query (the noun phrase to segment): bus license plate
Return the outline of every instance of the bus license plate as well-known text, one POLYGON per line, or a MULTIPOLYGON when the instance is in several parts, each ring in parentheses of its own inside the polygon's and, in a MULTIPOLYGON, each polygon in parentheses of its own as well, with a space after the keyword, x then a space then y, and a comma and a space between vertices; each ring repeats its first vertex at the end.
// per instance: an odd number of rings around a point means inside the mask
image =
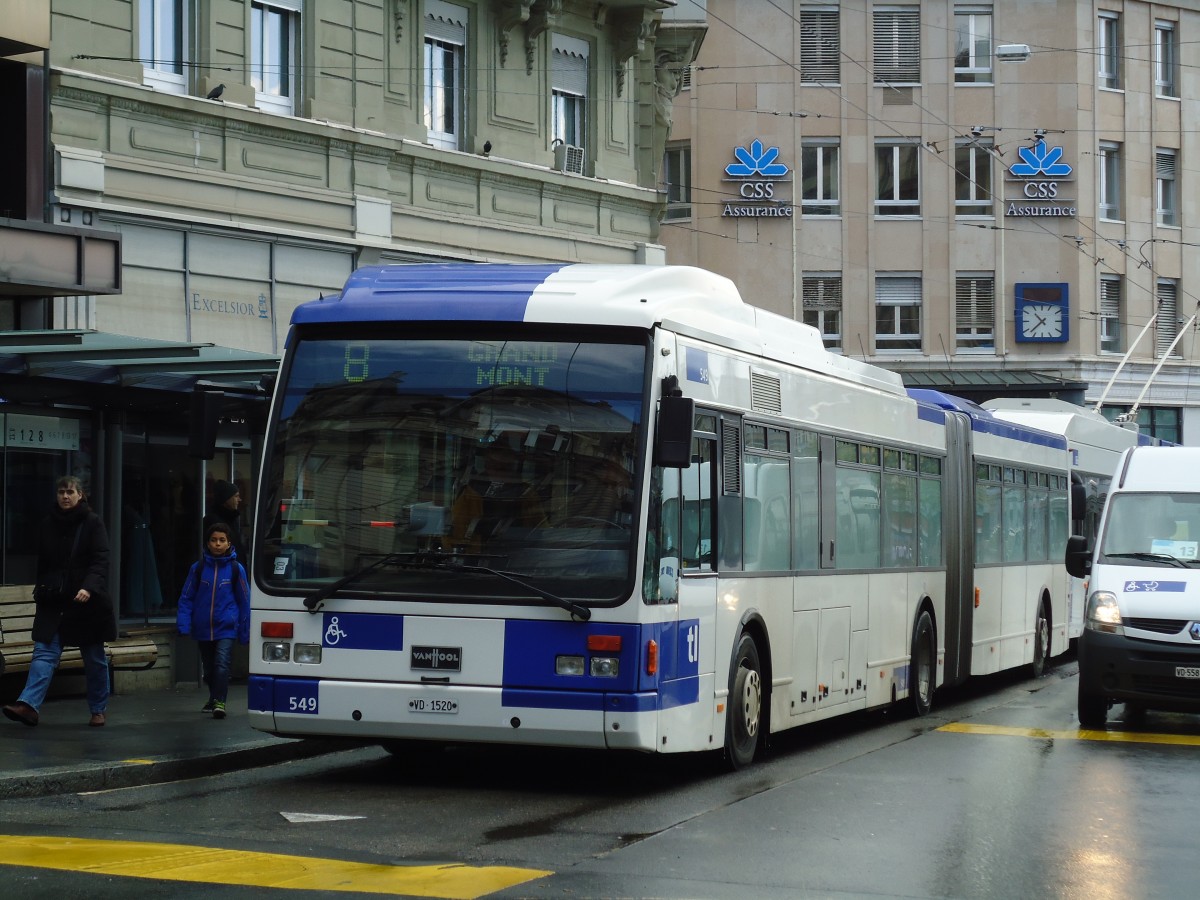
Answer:
POLYGON ((1178 666, 1176 669, 1176 677, 1191 679, 1200 679, 1200 667, 1192 667, 1178 666))
POLYGON ((407 704, 411 713, 429 713, 456 714, 459 710, 457 701, 452 699, 410 699, 407 704))

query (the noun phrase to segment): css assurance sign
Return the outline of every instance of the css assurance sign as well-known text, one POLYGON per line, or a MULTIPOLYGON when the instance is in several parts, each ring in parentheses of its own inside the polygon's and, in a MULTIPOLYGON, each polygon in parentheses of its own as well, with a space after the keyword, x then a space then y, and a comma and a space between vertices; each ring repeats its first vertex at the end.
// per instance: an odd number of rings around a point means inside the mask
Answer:
POLYGON ((782 199, 779 194, 791 188, 791 170, 777 159, 781 150, 777 147, 765 148, 760 140, 754 139, 748 147, 735 147, 733 153, 736 161, 725 167, 726 183, 736 184, 739 198, 724 200, 722 208, 722 217, 793 217, 792 199, 782 199))
POLYGON ((1062 160, 1063 147, 1048 147, 1044 139, 1039 139, 1032 147, 1021 147, 1018 151, 1021 160, 1009 168, 1009 185, 1018 185, 1023 198, 1006 197, 1004 203, 1005 217, 1043 216, 1072 217, 1077 215, 1076 199, 1062 196, 1063 182, 1072 178, 1073 168, 1062 160))

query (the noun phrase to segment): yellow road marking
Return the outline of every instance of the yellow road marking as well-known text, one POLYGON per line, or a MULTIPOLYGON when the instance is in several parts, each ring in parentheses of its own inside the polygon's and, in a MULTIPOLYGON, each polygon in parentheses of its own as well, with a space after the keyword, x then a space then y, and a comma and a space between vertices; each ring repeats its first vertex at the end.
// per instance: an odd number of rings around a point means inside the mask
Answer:
POLYGON ((1200 735, 1186 735, 1092 730, 1087 729, 1051 730, 1046 729, 960 723, 951 723, 935 729, 939 731, 961 733, 1061 739, 1066 740, 1084 740, 1110 742, 1151 743, 1193 746, 1200 746, 1200 735))
POLYGON ((470 900, 549 875, 549 871, 497 866, 467 866, 459 864, 412 866, 379 865, 292 855, 218 849, 191 845, 33 836, 0 835, 0 865, 31 867, 151 879, 274 888, 356 892, 470 900))

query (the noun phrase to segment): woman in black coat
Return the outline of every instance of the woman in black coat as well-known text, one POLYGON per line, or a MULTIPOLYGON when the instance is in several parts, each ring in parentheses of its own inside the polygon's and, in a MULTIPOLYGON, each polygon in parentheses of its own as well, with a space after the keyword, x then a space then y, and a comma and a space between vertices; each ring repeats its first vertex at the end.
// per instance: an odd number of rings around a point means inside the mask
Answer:
POLYGON ((106 528, 86 502, 79 478, 63 475, 56 483, 57 503, 39 530, 35 614, 32 630, 34 649, 26 684, 17 702, 3 707, 4 716, 30 726, 38 725, 39 713, 64 646, 79 646, 84 664, 91 726, 104 726, 109 689, 109 674, 104 642, 116 639, 116 625, 113 607, 107 589, 109 546, 106 528))

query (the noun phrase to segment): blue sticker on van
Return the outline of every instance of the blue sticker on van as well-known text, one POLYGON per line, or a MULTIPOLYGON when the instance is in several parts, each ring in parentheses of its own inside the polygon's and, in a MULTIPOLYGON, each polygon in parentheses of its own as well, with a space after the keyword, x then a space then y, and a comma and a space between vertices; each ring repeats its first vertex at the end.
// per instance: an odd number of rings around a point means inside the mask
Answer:
POLYGON ((1186 582, 1149 580, 1145 581, 1131 580, 1124 583, 1123 592, 1128 593, 1148 593, 1185 592, 1186 582))

